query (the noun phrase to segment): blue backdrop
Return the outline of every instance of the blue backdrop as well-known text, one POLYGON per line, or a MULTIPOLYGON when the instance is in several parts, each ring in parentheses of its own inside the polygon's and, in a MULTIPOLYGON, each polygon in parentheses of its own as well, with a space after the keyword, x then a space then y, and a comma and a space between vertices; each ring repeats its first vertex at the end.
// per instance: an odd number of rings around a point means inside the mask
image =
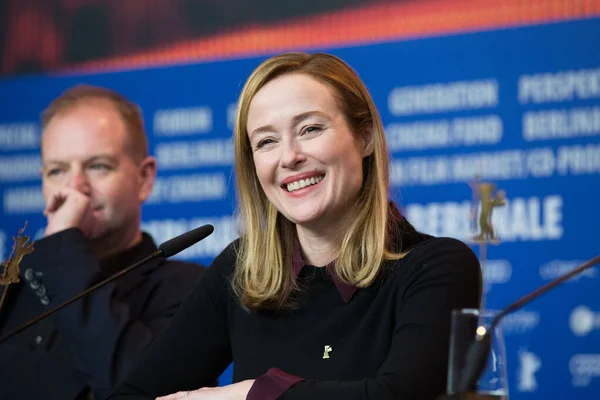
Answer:
MULTIPOLYGON (((382 115, 392 156, 391 191, 416 227, 434 235, 457 237, 469 242, 478 253, 478 244, 470 242, 469 212, 472 194, 468 183, 477 173, 506 191, 509 204, 494 211, 494 224, 502 243, 488 247, 485 267, 487 307, 500 308, 600 252, 598 198, 600 191, 600 18, 563 23, 328 50, 348 61, 366 82, 382 115)), ((22 78, 0 82, 0 260, 8 256, 13 235, 29 220, 28 234, 40 235, 44 226, 39 176, 39 114, 55 96, 73 84, 82 82, 112 87, 141 105, 150 137, 151 152, 158 158, 159 178, 152 197, 144 207, 144 227, 159 242, 204 223, 214 223, 216 230, 210 238, 181 254, 185 258, 208 263, 238 234, 232 214, 234 209, 231 132, 236 99, 247 76, 261 59, 246 59, 93 75, 22 78)), ((597 288, 598 274, 595 268, 505 319, 510 399, 600 399, 600 299, 597 288)))

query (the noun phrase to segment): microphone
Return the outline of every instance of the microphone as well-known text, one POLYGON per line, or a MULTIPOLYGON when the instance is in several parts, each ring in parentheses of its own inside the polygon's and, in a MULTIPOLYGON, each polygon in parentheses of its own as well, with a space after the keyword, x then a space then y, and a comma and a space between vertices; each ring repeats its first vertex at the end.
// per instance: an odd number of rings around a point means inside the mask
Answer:
POLYGON ((158 249, 146 257, 130 266, 112 275, 106 279, 90 287, 81 293, 33 319, 4 336, 0 340, 0 345, 10 338, 72 303, 113 281, 130 272, 149 261, 161 256, 168 258, 182 251, 212 234, 214 230, 213 225, 207 224, 182 234, 165 242, 158 246, 158 249))
POLYGON ((213 225, 207 224, 182 234, 164 242, 157 247, 165 258, 168 258, 184 250, 209 236, 213 233, 214 229, 213 225))
POLYGON ((466 399, 468 392, 475 392, 477 381, 485 368, 489 354, 492 340, 492 332, 504 316, 521 308, 554 288, 560 284, 590 268, 600 262, 600 255, 599 255, 576 268, 517 300, 501 311, 492 319, 489 328, 481 326, 477 327, 475 340, 470 346, 467 352, 465 365, 461 373, 461 377, 457 389, 457 393, 450 395, 442 395, 437 399, 466 399))

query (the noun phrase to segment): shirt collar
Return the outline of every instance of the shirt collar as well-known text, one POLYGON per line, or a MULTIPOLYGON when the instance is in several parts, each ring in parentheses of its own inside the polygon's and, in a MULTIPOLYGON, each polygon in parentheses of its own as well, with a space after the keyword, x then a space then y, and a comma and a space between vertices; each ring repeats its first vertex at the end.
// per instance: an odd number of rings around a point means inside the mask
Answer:
MULTIPOLYGON (((358 289, 356 286, 344 282, 339 279, 335 273, 334 267, 335 265, 335 261, 333 261, 322 268, 327 269, 331 276, 336 287, 344 302, 348 303, 358 289)), ((306 266, 310 266, 306 262, 302 253, 300 244, 297 239, 294 240, 293 265, 293 269, 294 279, 297 279, 301 271, 306 266)))
POLYGON ((143 232, 141 241, 135 245, 118 253, 111 255, 100 260, 99 263, 100 269, 107 275, 112 275, 149 255, 151 253, 157 249, 157 248, 153 240, 147 233, 143 232))

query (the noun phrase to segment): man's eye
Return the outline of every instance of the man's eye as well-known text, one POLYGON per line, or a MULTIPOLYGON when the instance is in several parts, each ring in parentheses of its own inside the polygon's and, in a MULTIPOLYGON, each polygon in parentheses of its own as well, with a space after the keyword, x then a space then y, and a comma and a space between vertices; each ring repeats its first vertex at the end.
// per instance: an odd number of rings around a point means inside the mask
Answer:
POLYGON ((110 168, 111 167, 106 164, 98 163, 97 163, 90 165, 90 168, 94 170, 109 170, 110 168))
POLYGON ((56 168, 52 169, 50 169, 46 171, 46 175, 49 176, 55 176, 60 174, 64 171, 63 170, 56 168))

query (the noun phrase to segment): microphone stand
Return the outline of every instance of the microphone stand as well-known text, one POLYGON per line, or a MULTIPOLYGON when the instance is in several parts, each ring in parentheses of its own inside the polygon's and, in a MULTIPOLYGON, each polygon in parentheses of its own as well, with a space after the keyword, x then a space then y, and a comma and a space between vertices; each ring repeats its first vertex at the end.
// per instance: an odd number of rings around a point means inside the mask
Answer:
POLYGON ((600 262, 600 255, 590 260, 566 274, 552 281, 515 301, 496 315, 488 328, 482 326, 478 327, 475 340, 469 348, 466 358, 466 362, 461 374, 461 378, 458 387, 458 392, 452 395, 443 395, 438 399, 467 399, 469 393, 473 393, 476 389, 477 381, 484 369, 488 358, 491 345, 493 330, 504 316, 516 310, 517 310, 571 278, 579 274, 600 262))
POLYGON ((157 249, 156 251, 128 267, 118 272, 106 279, 90 287, 76 296, 66 301, 52 309, 36 317, 23 325, 0 338, 0 345, 12 337, 59 310, 85 296, 91 292, 113 281, 137 268, 146 262, 163 255, 163 251, 161 249, 157 249))
POLYGON ((59 310, 87 295, 97 289, 113 281, 135 269, 144 263, 160 256, 168 258, 180 252, 197 243, 210 235, 214 230, 214 226, 207 224, 186 232, 159 245, 157 250, 130 266, 125 268, 104 280, 90 287, 76 296, 68 300, 56 307, 31 320, 25 324, 14 330, 0 339, 0 345, 10 338, 59 310))

